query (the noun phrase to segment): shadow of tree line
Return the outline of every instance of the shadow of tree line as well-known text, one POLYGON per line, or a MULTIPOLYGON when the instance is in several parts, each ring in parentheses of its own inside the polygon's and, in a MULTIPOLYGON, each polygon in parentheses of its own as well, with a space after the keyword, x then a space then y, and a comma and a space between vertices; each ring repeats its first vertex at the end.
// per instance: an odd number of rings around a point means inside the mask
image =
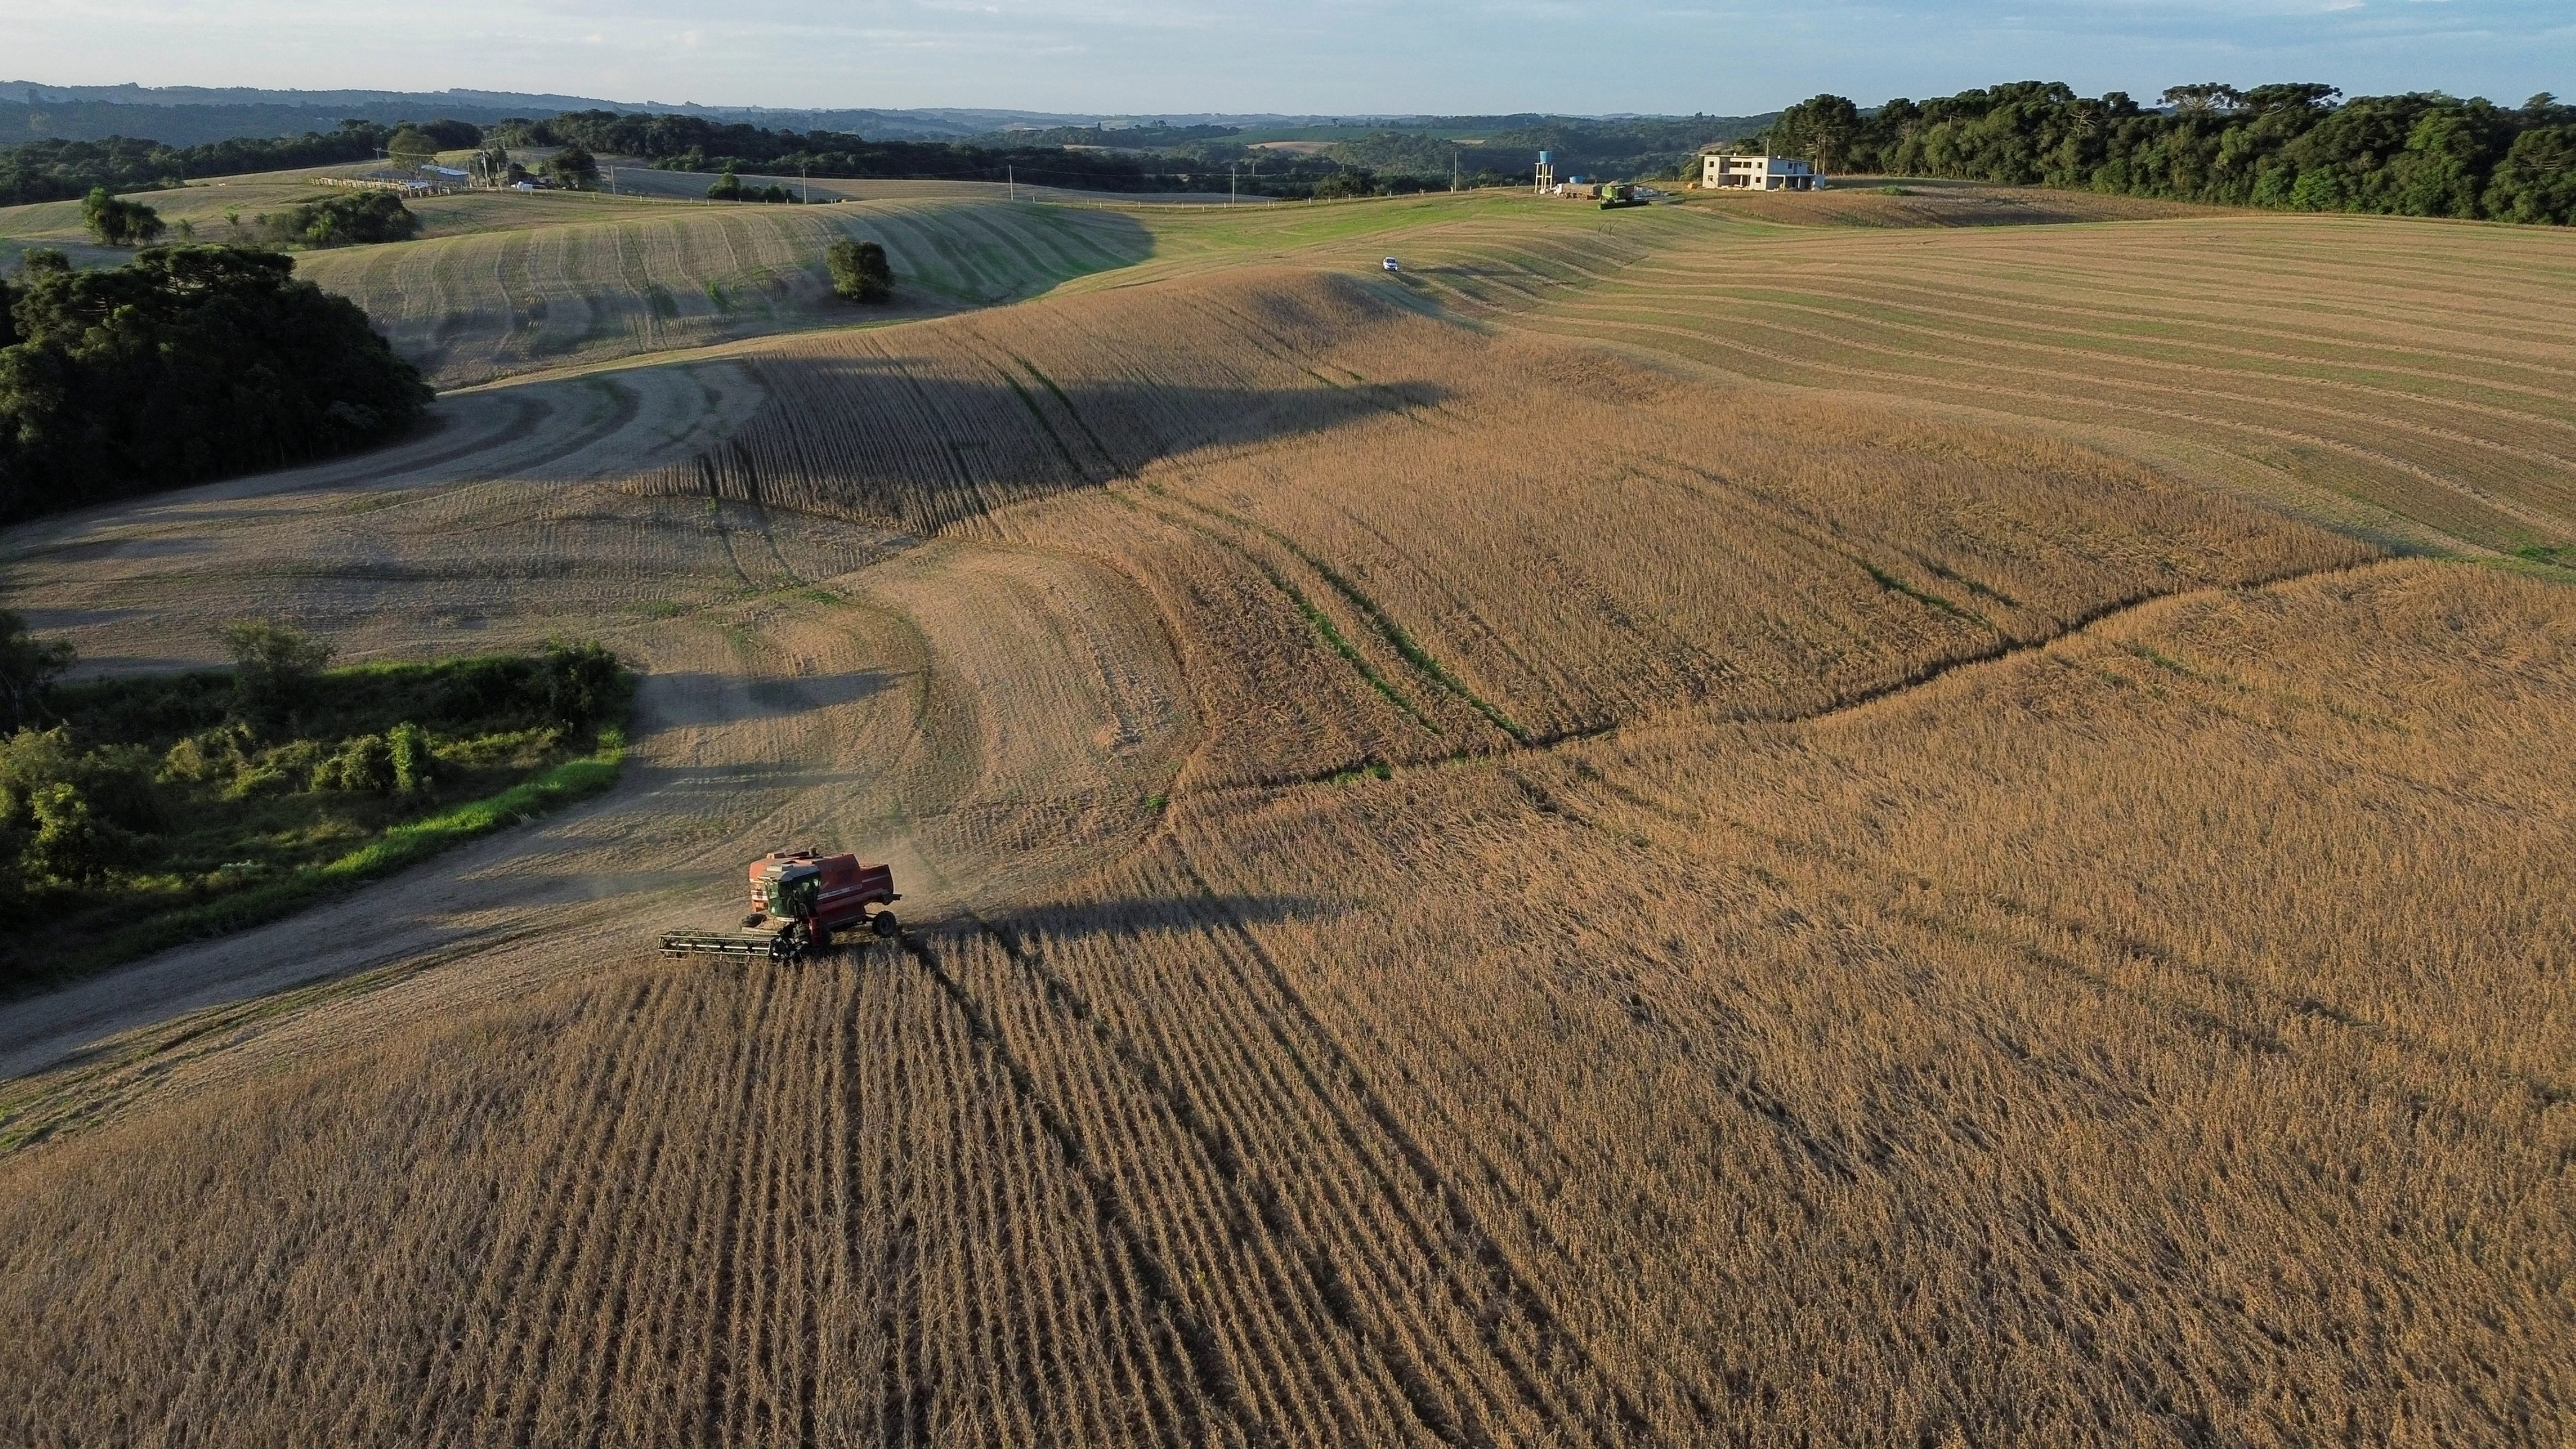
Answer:
POLYGON ((922 536, 949 530, 1004 507, 1128 476, 1159 459, 1195 450, 1249 446, 1316 434, 1351 423, 1445 400, 1446 390, 1434 384, 1340 386, 1298 371, 1294 380, 1223 385, 1126 380, 1058 382, 1024 359, 975 360, 966 376, 958 358, 790 356, 755 363, 773 397, 735 437, 628 485, 647 494, 703 497, 885 523, 922 536))

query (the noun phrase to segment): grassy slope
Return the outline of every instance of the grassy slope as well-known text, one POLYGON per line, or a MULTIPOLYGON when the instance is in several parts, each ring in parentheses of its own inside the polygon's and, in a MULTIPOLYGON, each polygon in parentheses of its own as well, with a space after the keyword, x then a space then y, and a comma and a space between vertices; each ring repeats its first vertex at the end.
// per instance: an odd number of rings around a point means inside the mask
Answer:
POLYGON ((405 355, 418 360, 439 386, 478 382, 511 372, 700 345, 768 332, 857 323, 999 302, 1043 290, 1067 278, 1132 262, 1151 244, 1141 227, 1111 214, 937 200, 802 207, 573 200, 537 208, 540 216, 566 210, 579 219, 525 227, 503 227, 508 206, 460 196, 452 231, 411 242, 309 255, 299 262, 300 274, 362 303, 405 355), (895 308, 858 309, 831 296, 821 258, 828 243, 846 235, 884 244, 899 276, 895 308))

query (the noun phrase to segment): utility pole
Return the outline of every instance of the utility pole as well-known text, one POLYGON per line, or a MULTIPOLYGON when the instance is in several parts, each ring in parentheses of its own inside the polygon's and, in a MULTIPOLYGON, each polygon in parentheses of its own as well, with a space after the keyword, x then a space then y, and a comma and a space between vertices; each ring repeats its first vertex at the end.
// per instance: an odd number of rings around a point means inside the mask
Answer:
POLYGON ((1006 163, 1006 186, 1008 190, 1008 200, 1016 202, 1015 164, 1006 163))
POLYGON ((1453 165, 1450 191, 1454 194, 1459 190, 1459 176, 1460 152, 1453 146, 1453 165))
POLYGON ((808 178, 808 164, 800 162, 800 197, 802 204, 811 204, 810 191, 810 182, 808 178))

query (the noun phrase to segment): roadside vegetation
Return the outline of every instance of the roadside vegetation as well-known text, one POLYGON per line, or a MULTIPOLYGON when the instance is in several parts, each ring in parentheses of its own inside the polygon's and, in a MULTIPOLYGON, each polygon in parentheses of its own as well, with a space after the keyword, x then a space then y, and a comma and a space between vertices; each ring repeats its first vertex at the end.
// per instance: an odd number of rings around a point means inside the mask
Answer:
POLYGON ((542 653, 329 668, 331 648, 288 627, 246 622, 228 631, 235 668, 64 685, 53 682, 74 662, 69 647, 31 641, 17 616, 0 612, 0 701, 14 730, 0 745, 0 993, 58 979, 175 943, 276 918, 328 892, 396 869, 521 817, 603 789, 616 775, 632 681, 613 654, 594 644, 550 644, 542 653))

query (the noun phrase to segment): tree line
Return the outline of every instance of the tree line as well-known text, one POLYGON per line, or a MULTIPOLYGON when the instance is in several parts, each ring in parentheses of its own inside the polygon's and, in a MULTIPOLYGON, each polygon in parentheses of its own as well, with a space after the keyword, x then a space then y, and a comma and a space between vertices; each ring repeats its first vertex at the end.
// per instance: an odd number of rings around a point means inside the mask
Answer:
POLYGON ((16 281, 0 280, 0 523, 246 471, 292 465, 397 437, 419 421, 432 395, 414 367, 397 356, 357 305, 292 276, 293 260, 280 253, 228 245, 144 249, 128 266, 75 270, 59 252, 32 251, 16 281))
POLYGON ((2576 221, 2576 110, 2543 93, 2515 108, 2433 92, 2343 98, 2338 88, 2318 83, 2269 84, 2244 90, 2214 82, 2173 87, 2150 109, 2121 91, 2085 98, 2061 82, 2019 82, 1918 102, 1903 97, 1865 111, 1844 96, 1820 95, 1790 108, 1756 138, 1775 153, 1809 158, 1825 170, 2030 184, 2187 201, 2287 209, 2569 224, 2576 221))
MULTIPOLYGON (((1162 158, 1034 146, 993 147, 959 143, 872 141, 848 132, 772 130, 741 123, 721 123, 694 116, 588 110, 497 128, 500 140, 513 145, 580 145, 591 153, 639 156, 658 169, 689 171, 751 170, 858 179, 962 179, 999 181, 1011 176, 1038 184, 1125 191, 1207 189, 1206 178, 1180 173, 1162 158)), ((1224 176, 1217 175, 1213 189, 1224 190, 1224 176)))
POLYGON ((173 188, 188 178, 295 169, 365 160, 419 135, 447 150, 479 145, 482 131, 466 121, 439 120, 389 127, 366 121, 346 121, 330 133, 308 132, 299 137, 229 139, 190 147, 171 147, 154 140, 118 137, 95 141, 44 139, 0 149, 0 206, 79 198, 100 187, 112 193, 173 188))

